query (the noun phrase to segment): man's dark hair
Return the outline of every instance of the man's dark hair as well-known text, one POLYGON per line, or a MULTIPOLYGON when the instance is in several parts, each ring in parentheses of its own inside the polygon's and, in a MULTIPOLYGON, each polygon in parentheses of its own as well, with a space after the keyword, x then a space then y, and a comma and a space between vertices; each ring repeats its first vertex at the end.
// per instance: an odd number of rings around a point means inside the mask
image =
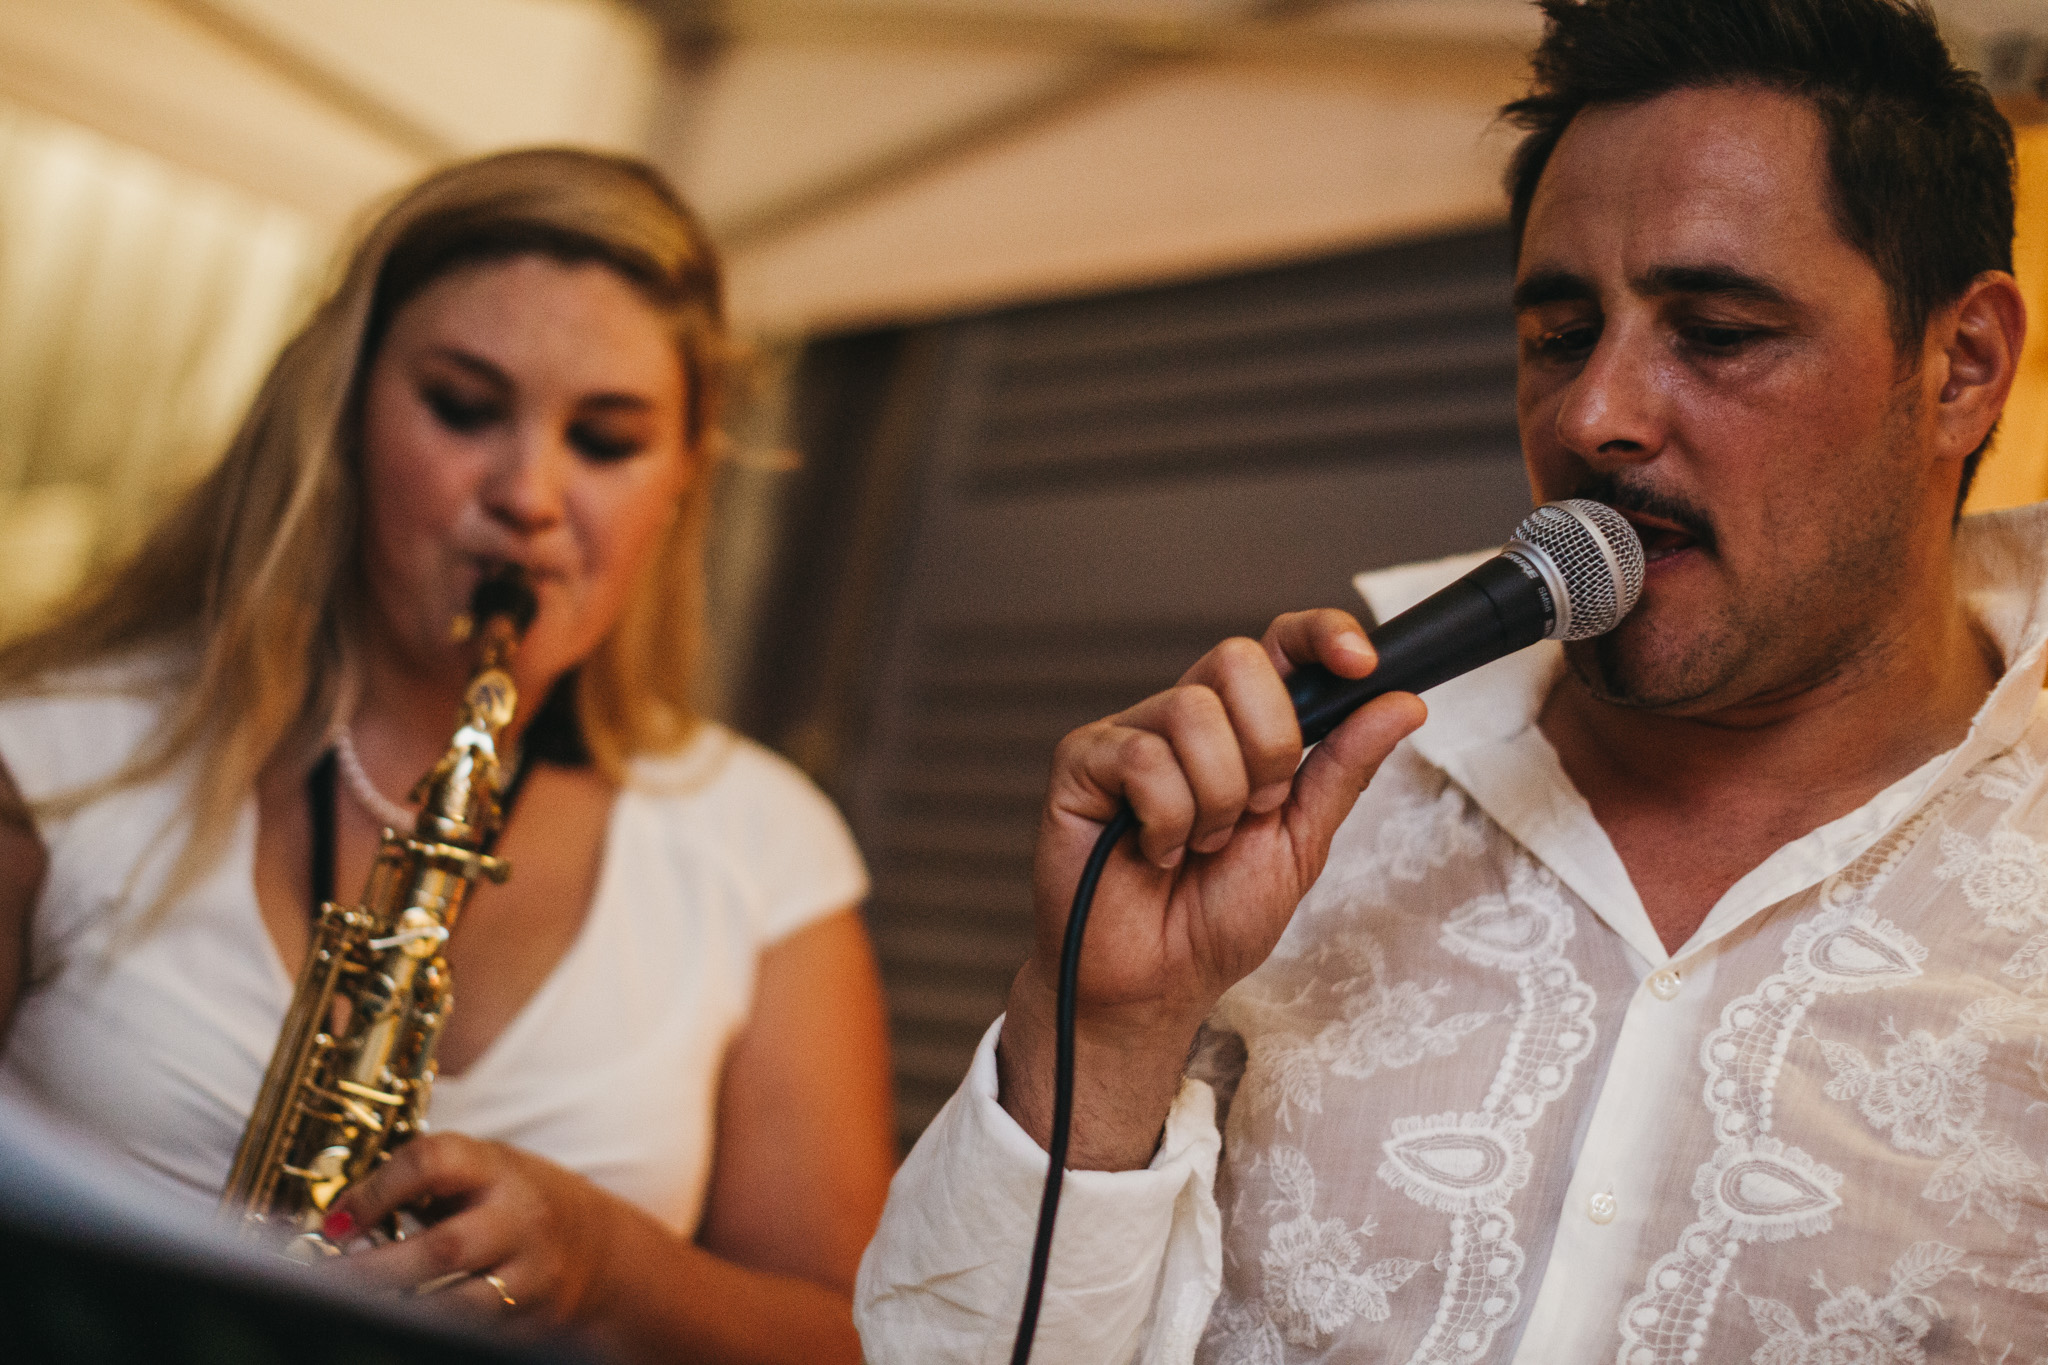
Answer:
MULTIPOLYGON (((1914 0, 1538 0, 1548 19, 1529 94, 1503 107, 1504 118, 1527 130, 1506 175, 1517 254, 1540 175, 1570 121, 1588 105, 1636 103, 1676 89, 1755 83, 1808 99, 1821 118, 1832 179, 1832 211, 1839 232, 1871 261, 1887 287, 1894 344, 1903 359, 1917 351, 1932 313, 1959 297, 1980 272, 2012 269, 2014 143, 2010 128, 1975 75, 1956 67, 1925 4, 1914 0)), ((1966 461, 1961 489, 1966 493, 1983 452, 1982 446, 1966 461)))

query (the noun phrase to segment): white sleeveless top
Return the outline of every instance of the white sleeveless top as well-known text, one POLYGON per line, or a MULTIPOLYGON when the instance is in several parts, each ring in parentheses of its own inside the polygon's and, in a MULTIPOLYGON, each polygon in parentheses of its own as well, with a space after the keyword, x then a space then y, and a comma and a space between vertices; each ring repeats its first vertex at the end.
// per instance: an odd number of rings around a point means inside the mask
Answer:
MULTIPOLYGON (((756 960, 763 947, 865 895, 866 873, 842 820, 826 798, 786 761, 720 727, 707 726, 676 756, 636 760, 611 813, 593 905, 571 948, 488 1050, 461 1075, 436 1081, 430 1115, 435 1129, 506 1141, 578 1172, 687 1234, 698 1224, 713 1154, 715 1100, 726 1048, 750 1012, 756 960)), ((0 1058, 0 1094, 33 1103, 97 1134, 151 1182, 205 1210, 217 1199, 294 989, 261 919, 252 881, 257 810, 247 802, 223 858, 147 932, 123 932, 154 900, 184 835, 191 769, 40 823, 50 867, 30 925, 27 980, 0 1058)), ((87 694, 0 700, 0 759, 31 802, 113 773, 152 730, 158 703, 133 696, 87 694)))

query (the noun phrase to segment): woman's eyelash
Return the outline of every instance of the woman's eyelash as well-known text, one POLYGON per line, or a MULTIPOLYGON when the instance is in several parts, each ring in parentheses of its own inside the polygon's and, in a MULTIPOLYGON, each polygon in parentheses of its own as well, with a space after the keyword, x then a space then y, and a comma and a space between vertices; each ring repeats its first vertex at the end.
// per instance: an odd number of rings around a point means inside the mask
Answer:
POLYGON ((609 462, 624 459, 638 453, 643 444, 636 438, 612 436, 587 427, 571 427, 569 434, 571 442, 584 457, 599 462, 609 462))
POLYGON ((429 389, 424 394, 425 401, 438 420, 450 429, 459 432, 474 431, 494 420, 499 412, 499 406, 495 401, 487 399, 469 399, 445 390, 429 389))

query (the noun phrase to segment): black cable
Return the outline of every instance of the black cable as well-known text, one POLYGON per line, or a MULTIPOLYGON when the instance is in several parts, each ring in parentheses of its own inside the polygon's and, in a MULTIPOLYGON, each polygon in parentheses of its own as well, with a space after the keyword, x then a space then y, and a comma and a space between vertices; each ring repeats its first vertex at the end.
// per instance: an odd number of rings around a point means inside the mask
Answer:
POLYGON ((335 877, 335 809, 337 758, 336 751, 331 748, 323 753, 308 775, 307 794, 310 822, 309 879, 312 896, 312 916, 317 922, 325 903, 334 899, 335 877))
POLYGON ((1028 1365, 1047 1272, 1069 1136, 1074 1091, 1075 1014, 1081 942, 1099 877, 1118 841, 1138 824, 1130 805, 1125 804, 1102 830, 1083 869, 1071 908, 1062 947, 1056 997, 1056 1040, 1054 1109, 1048 1150, 1049 1164, 1040 1210, 1026 1293, 1012 1355, 1012 1365, 1028 1365))

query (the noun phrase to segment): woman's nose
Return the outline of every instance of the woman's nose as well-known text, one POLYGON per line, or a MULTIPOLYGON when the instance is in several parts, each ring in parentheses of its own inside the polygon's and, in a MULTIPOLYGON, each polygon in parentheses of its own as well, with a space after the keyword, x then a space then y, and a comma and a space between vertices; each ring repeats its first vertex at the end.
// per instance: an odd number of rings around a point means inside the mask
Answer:
POLYGON ((1667 398, 1661 376, 1661 360, 1650 337, 1611 325, 1605 329, 1582 368, 1566 388, 1557 413, 1557 435, 1564 446, 1584 462, 1598 469, 1614 468, 1653 459, 1664 445, 1667 425, 1667 398))
POLYGON ((537 426, 523 424, 516 428, 486 479, 481 493, 488 512, 521 533, 533 533, 558 523, 564 515, 566 477, 572 457, 560 435, 537 426))

